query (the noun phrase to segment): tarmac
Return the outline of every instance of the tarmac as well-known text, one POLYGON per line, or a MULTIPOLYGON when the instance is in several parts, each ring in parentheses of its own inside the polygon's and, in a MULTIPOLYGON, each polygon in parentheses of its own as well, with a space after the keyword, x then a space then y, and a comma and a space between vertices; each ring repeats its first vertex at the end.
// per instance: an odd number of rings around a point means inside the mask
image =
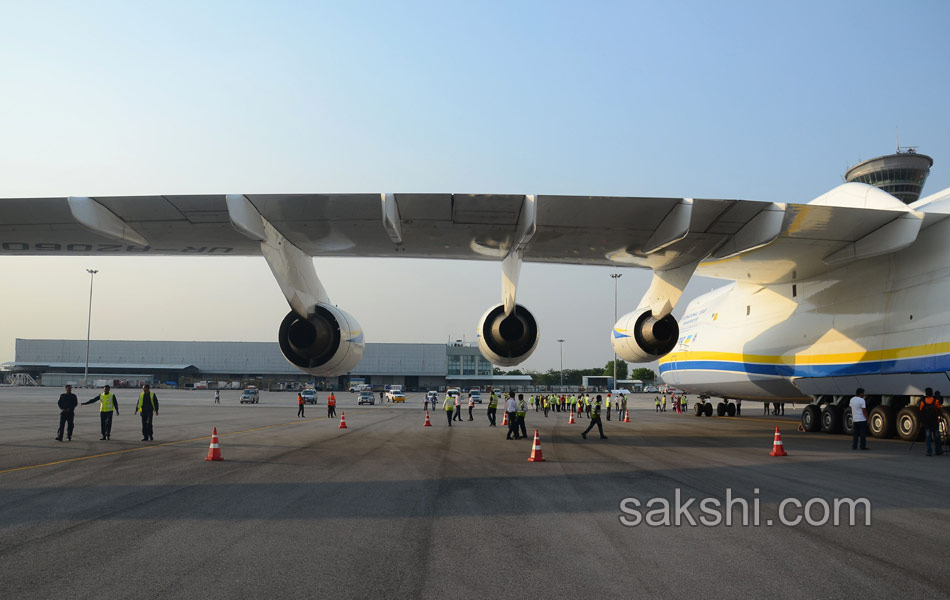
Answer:
MULTIPOLYGON (((298 419, 294 393, 263 393, 259 405, 239 405, 237 392, 223 392, 221 405, 212 404, 213 392, 158 391, 161 410, 154 420, 155 442, 142 442, 131 390, 116 390, 121 414, 114 419, 112 441, 100 441, 96 405, 79 407, 72 442, 56 442, 58 388, 0 388, 0 589, 5 598, 484 598, 488 597, 787 598, 950 598, 950 582, 944 570, 950 537, 950 458, 924 456, 923 443, 869 439, 869 452, 851 451, 849 437, 797 432, 798 410, 783 417, 763 416, 761 404, 745 403, 742 418, 711 418, 654 412, 651 394, 631 401, 631 423, 604 422, 608 440, 580 436, 588 420, 569 425, 567 414, 528 412, 527 430, 539 429, 545 462, 528 462, 532 440, 505 441, 506 427, 488 428, 484 403, 475 409, 475 419, 447 427, 444 410, 430 410, 433 427, 423 428, 422 394, 410 394, 406 405, 356 406, 356 394, 338 393, 337 414, 345 410, 348 429, 326 416, 325 394, 298 419), (869 526, 860 510, 857 525, 779 524, 779 503, 785 499, 866 499, 871 507, 869 526), (760 525, 740 525, 741 506, 733 506, 733 525, 689 525, 686 515, 699 519, 701 499, 724 501, 728 494, 760 505, 760 525), (655 526, 644 521, 631 527, 630 497, 654 510, 677 496, 696 501, 678 514, 684 523, 655 526), (205 462, 212 428, 218 427, 223 462, 205 462), (780 427, 788 457, 770 457, 776 425, 780 427)), ((94 390, 78 390, 80 402, 94 395, 94 390)), ((822 516, 817 500, 812 515, 822 516)))

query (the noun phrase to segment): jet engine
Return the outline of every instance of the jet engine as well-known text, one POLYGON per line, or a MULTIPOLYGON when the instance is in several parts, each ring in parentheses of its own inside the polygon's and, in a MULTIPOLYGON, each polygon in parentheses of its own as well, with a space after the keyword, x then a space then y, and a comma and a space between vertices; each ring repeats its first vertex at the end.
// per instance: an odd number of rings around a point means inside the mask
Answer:
POLYGON ((642 312, 635 311, 620 318, 615 325, 612 334, 612 345, 617 355, 628 362, 639 363, 651 362, 665 355, 674 349, 679 336, 679 327, 674 317, 670 314, 658 320, 653 317, 652 311, 648 309, 642 312))
POLYGON ((483 356, 492 363, 499 366, 508 367, 518 365, 530 356, 537 346, 539 334, 538 326, 532 314, 523 306, 516 304, 511 316, 505 316, 504 305, 500 304, 489 309, 481 318, 477 326, 479 348, 483 356))
POLYGON ((310 374, 319 376, 344 374, 352 370, 362 358, 364 347, 364 337, 360 326, 356 319, 347 313, 329 304, 318 304, 309 311, 309 316, 305 318, 292 311, 283 319, 279 329, 278 340, 281 351, 287 360, 300 369, 310 374))

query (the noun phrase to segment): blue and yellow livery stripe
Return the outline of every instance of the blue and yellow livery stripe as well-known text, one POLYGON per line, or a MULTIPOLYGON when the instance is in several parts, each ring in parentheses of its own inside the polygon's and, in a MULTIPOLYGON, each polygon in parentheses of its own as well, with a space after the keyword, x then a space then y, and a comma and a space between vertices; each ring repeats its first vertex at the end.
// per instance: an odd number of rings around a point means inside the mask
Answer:
POLYGON ((613 336, 615 339, 631 337, 627 332, 629 330, 621 329, 613 328, 613 336))
POLYGON ((786 377, 819 377, 851 375, 917 372, 937 372, 950 371, 950 341, 931 344, 870 351, 828 354, 766 355, 702 351, 691 352, 685 351, 671 353, 659 361, 660 373, 688 370, 704 370, 737 372, 786 377))

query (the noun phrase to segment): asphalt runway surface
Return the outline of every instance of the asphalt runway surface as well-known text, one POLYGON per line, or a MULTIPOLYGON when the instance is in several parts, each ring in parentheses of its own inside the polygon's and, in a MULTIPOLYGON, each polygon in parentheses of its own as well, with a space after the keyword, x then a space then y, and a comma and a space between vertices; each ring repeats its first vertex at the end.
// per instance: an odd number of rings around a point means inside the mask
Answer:
MULTIPOLYGON (((96 405, 79 407, 73 442, 55 442, 58 389, 0 388, 0 589, 4 598, 484 598, 488 597, 789 598, 950 598, 950 582, 944 569, 950 538, 950 457, 924 457, 923 443, 869 439, 870 452, 851 451, 848 437, 797 433, 798 410, 784 418, 765 417, 759 404, 746 403, 740 418, 708 418, 655 412, 647 396, 632 401, 631 423, 604 422, 609 440, 579 436, 589 421, 569 424, 567 414, 528 412, 527 429, 540 428, 544 462, 530 463, 531 440, 506 441, 504 427, 488 428, 484 404, 475 409, 475 419, 448 428, 443 410, 430 411, 433 427, 423 428, 422 395, 410 395, 407 405, 355 406, 356 394, 340 393, 337 412, 346 411, 348 429, 326 416, 325 395, 298 420, 294 394, 263 393, 260 405, 239 405, 237 392, 224 392, 221 405, 211 404, 212 393, 158 391, 162 410, 154 420, 155 442, 143 442, 130 390, 116 390, 121 413, 114 421, 112 441, 99 441, 96 405), (733 506, 733 525, 647 525, 625 526, 634 517, 620 506, 624 499, 695 500, 684 512, 699 520, 701 499, 723 499, 730 495, 760 504, 760 526, 741 526, 742 506, 733 506), (858 511, 858 525, 779 525, 779 504, 784 498, 808 499, 866 498, 872 507, 870 527, 858 511), (224 462, 205 462, 212 427, 217 427, 224 462), (781 427, 788 457, 769 457, 776 425, 781 427)), ((95 393, 80 389, 80 402, 95 393)))

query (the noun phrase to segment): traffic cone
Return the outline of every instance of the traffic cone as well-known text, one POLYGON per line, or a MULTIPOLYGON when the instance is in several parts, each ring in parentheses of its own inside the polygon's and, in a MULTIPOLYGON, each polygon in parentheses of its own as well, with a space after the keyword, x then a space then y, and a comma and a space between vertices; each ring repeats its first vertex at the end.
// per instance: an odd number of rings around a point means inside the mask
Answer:
POLYGON ((429 412, 427 409, 425 420, 424 427, 430 427, 432 426, 430 420, 429 412))
POLYGON ((205 460, 208 461, 222 461, 223 459, 220 452, 218 436, 216 430, 214 426, 212 435, 208 454, 205 460))
POLYGON ((785 452, 783 443, 780 432, 778 427, 776 427, 773 445, 773 449, 769 456, 787 456, 787 453, 785 452))
POLYGON ((502 426, 506 426, 509 424, 508 421, 507 412, 504 412, 503 415, 503 419, 502 426))
POLYGON ((540 438, 538 429, 536 429, 534 439, 532 451, 528 461, 533 462, 544 462, 545 460, 542 453, 540 442, 540 438))
POLYGON ((575 424, 574 414, 573 409, 570 413, 569 424, 575 424))
POLYGON ((339 428, 342 429, 348 428, 345 419, 345 412, 341 411, 341 419, 340 423, 339 428))
POLYGON ((625 417, 623 421, 624 423, 628 423, 630 422, 629 415, 629 411, 627 410, 625 410, 625 417))

